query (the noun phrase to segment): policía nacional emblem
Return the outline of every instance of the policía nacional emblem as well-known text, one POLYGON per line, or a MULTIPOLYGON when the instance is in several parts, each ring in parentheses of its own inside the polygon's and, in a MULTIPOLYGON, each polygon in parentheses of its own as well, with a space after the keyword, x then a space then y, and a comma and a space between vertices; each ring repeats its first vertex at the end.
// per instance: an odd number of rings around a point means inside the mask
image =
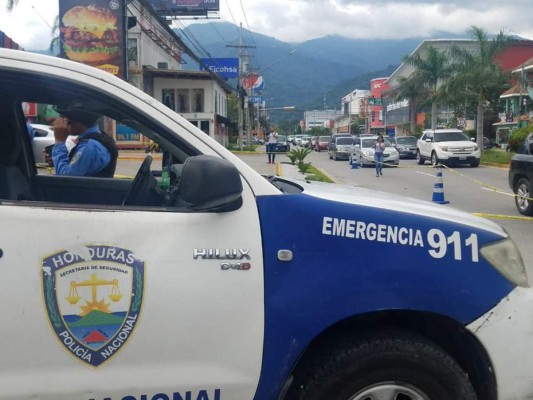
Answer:
POLYGON ((72 356, 93 367, 97 367, 108 361, 122 349, 132 334, 139 319, 144 293, 144 262, 136 258, 132 251, 122 248, 104 245, 87 245, 74 252, 63 250, 42 259, 42 282, 44 298, 48 319, 53 330, 60 342, 72 356))

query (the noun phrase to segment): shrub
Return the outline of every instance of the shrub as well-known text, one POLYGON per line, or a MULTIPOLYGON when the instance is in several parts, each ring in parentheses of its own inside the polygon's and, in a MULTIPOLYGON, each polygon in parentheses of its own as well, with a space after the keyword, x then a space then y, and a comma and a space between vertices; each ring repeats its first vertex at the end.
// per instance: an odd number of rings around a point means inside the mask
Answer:
POLYGON ((529 133, 533 132, 533 124, 531 124, 527 126, 522 128, 517 129, 513 131, 509 140, 509 151, 513 152, 517 152, 522 143, 524 142, 529 133))
POLYGON ((301 149, 294 149, 290 151, 287 155, 291 161, 292 164, 294 165, 297 160, 299 162, 298 163, 302 161, 310 154, 312 150, 308 148, 305 148, 301 149))
POLYGON ((310 169, 311 165, 311 162, 307 163, 301 160, 298 163, 298 168, 301 173, 304 174, 310 169))

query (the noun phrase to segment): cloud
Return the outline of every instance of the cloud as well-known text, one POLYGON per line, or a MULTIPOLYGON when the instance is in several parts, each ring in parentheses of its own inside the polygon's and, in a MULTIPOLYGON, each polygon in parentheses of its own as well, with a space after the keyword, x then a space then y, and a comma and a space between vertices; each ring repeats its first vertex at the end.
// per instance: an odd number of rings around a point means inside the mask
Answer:
POLYGON ((52 39, 51 28, 58 13, 58 6, 57 2, 43 1, 37 2, 37 0, 31 1, 20 1, 11 14, 5 12, 7 0, 0 0, 0 30, 25 49, 30 50, 42 50, 48 48, 52 39))
MULTIPOLYGON (((340 35, 350 38, 373 39, 400 39, 417 37, 422 38, 432 36, 440 32, 463 34, 474 24, 483 28, 490 33, 496 33, 503 28, 509 33, 533 39, 533 27, 531 23, 533 12, 533 1, 529 0, 449 0, 411 0, 407 1, 385 0, 220 0, 220 19, 239 25, 241 22, 244 28, 273 37, 282 41, 296 43, 329 35, 340 35)), ((4 12, 7 0, 0 0, 0 29, 26 49, 46 49, 52 39, 49 28, 58 12, 57 1, 29 0, 21 1, 11 16, 4 12)))
MULTIPOLYGON (((496 0, 431 1, 413 0, 409 1, 383 0, 368 1, 354 0, 272 0, 268 2, 257 0, 251 2, 243 2, 248 21, 252 30, 275 37, 283 41, 298 42, 333 34, 354 38, 399 39, 430 36, 443 31, 459 34, 466 32, 474 23, 490 32, 495 33, 502 29, 506 31, 533 39, 531 24, 528 20, 533 13, 533 2, 529 0, 511 0, 504 3, 496 0)), ((236 19, 242 18, 242 10, 238 0, 226 0, 236 19)), ((224 3, 221 1, 221 11, 224 16, 224 3)))

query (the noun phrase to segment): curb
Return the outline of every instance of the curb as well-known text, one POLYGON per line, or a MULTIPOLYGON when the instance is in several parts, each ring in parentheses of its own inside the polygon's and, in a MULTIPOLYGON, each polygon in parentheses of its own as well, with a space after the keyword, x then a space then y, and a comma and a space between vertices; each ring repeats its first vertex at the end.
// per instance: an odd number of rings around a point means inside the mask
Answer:
POLYGON ((480 164, 486 166, 503 169, 508 169, 509 167, 509 165, 507 164, 501 164, 485 162, 481 162, 480 164))

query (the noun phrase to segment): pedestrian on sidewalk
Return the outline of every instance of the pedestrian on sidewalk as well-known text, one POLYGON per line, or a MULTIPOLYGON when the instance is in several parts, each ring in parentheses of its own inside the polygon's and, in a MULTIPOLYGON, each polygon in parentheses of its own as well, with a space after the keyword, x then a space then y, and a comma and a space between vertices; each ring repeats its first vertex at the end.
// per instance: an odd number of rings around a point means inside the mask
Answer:
POLYGON ((378 135, 376 141, 372 147, 374 150, 374 157, 376 172, 376 177, 378 177, 382 175, 383 161, 385 146, 384 140, 382 135, 378 135))
POLYGON ((268 163, 270 164, 274 164, 275 162, 275 151, 277 142, 278 134, 275 130, 269 132, 267 143, 267 147, 268 163))

